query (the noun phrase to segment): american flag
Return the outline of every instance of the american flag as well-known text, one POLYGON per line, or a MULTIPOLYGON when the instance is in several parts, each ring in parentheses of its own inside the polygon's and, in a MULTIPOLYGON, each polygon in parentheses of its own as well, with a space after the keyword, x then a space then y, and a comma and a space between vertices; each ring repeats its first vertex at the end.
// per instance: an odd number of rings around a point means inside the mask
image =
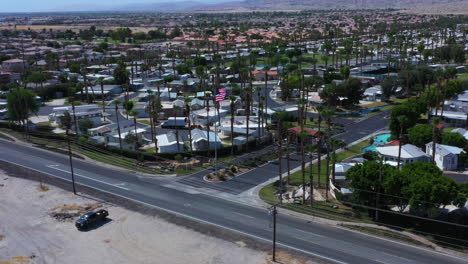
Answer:
POLYGON ((224 88, 217 88, 216 91, 215 101, 218 102, 223 101, 225 99, 226 95, 226 89, 224 88))

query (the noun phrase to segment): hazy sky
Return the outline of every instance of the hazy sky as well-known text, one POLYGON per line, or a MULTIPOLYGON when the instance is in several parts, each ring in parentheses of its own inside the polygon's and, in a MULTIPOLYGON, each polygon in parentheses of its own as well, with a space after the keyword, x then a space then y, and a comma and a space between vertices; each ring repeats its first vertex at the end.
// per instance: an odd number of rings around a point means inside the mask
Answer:
MULTIPOLYGON (((151 3, 166 2, 183 1, 181 0, 1 0, 0 2, 7 1, 8 3, 2 5, 0 12, 30 12, 53 11, 65 11, 63 10, 71 11, 90 10, 103 9, 115 6, 118 6, 135 3, 151 3)), ((198 2, 210 3, 228 1, 226 0, 202 0, 198 2)))

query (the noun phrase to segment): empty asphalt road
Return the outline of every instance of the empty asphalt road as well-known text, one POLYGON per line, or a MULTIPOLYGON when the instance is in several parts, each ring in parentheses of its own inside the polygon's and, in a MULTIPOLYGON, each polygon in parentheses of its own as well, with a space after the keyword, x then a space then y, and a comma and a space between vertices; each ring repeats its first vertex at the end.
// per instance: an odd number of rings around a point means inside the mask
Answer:
MULTIPOLYGON (((75 170, 77 182, 102 191, 111 193, 129 199, 181 216, 252 237, 264 241, 270 241, 271 237, 270 219, 267 210, 195 192, 186 192, 164 186, 167 181, 161 180, 146 181, 132 174, 100 166, 80 160, 75 160, 75 170)), ((278 217, 277 238, 281 246, 296 250, 329 263, 378 264, 438 264, 442 263, 451 264, 467 263, 468 259, 464 259, 435 252, 431 250, 391 241, 361 234, 280 214, 278 217)), ((42 172, 54 177, 70 180, 68 161, 67 157, 54 153, 6 141, 0 139, 0 159, 7 162, 42 172)))

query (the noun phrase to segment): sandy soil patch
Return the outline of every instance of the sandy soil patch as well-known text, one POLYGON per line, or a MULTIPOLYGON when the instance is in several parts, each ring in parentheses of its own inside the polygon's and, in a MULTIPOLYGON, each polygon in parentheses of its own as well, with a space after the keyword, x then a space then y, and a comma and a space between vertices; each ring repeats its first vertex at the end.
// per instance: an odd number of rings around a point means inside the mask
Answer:
MULTIPOLYGON (((5 185, 0 188, 0 264, 37 264, 96 263, 103 264, 152 263, 179 264, 192 263, 221 264, 256 263, 263 264, 270 263, 268 253, 247 248, 243 242, 230 242, 208 236, 186 228, 175 225, 159 218, 145 215, 127 210, 90 197, 78 196, 52 186, 40 187, 39 183, 11 177, 0 171, 0 183, 5 185), (74 218, 54 218, 56 212, 73 213, 85 211, 90 208, 103 208, 109 211, 109 221, 81 233, 74 226, 74 218)), ((312 263, 297 260, 286 254, 280 253, 282 259, 288 260, 284 263, 312 263)))

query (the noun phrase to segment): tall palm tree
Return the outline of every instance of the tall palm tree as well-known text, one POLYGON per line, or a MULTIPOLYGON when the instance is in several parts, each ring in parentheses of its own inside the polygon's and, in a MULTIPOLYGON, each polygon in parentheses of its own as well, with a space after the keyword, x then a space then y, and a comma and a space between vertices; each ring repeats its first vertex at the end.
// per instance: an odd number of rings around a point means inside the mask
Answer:
POLYGON ((313 189, 314 185, 313 180, 313 154, 316 150, 317 152, 317 145, 308 145, 307 148, 308 153, 309 151, 310 162, 309 181, 310 186, 309 187, 309 192, 310 205, 312 208, 313 202, 313 189))
POLYGON ((332 122, 331 121, 332 117, 334 114, 334 110, 330 107, 325 107, 322 111, 321 115, 322 115, 325 120, 327 124, 327 128, 325 137, 326 151, 327 155, 326 160, 326 198, 328 201, 329 183, 329 177, 330 157, 330 148, 331 130, 331 126, 332 122))
POLYGON ((403 143, 404 137, 404 129, 409 120, 408 119, 406 116, 402 115, 400 116, 398 116, 397 119, 399 123, 400 127, 399 140, 400 141, 399 144, 398 156, 397 163, 398 161, 397 168, 400 168, 401 156, 401 151, 403 143))
POLYGON ((300 139, 301 159, 301 164, 302 184, 302 192, 303 190, 302 197, 302 204, 305 204, 305 187, 306 189, 305 182, 305 172, 306 174, 305 167, 305 140, 309 134, 306 130, 301 130, 298 134, 298 135, 300 139))
POLYGON ((323 147, 322 140, 323 136, 321 131, 322 113, 324 107, 322 105, 318 105, 320 106, 317 106, 318 118, 318 124, 317 143, 317 161, 318 159, 317 166, 318 176, 317 180, 318 188, 322 187, 321 186, 321 163, 322 145, 323 147))
POLYGON ((230 96, 230 113, 231 117, 230 121, 231 121, 230 127, 231 133, 230 132, 231 138, 231 155, 234 155, 234 140, 233 142, 234 136, 234 124, 235 108, 235 104, 234 104, 236 97, 234 96, 230 96))
MULTIPOLYGON (((176 121, 177 119, 177 115, 178 117, 177 113, 181 110, 181 107, 180 106, 174 105, 173 107, 175 119, 175 123, 178 121, 176 121)), ((177 125, 176 128, 176 137, 178 152, 180 152, 179 137, 179 129, 177 125)))
POLYGON ((440 122, 439 118, 434 118, 433 121, 432 141, 433 145, 432 146, 432 163, 435 163, 436 147, 437 141, 438 143, 439 134, 439 130, 438 126, 440 122))
POLYGON ((104 90, 104 83, 103 79, 104 81, 103 77, 99 77, 99 81, 101 89, 101 95, 102 103, 103 113, 105 113, 105 105, 104 90))
POLYGON ((119 146, 121 154, 122 154, 122 142, 120 126, 119 119, 119 112, 118 105, 119 105, 122 103, 118 100, 116 100, 112 102, 115 106, 115 113, 116 117, 117 127, 119 142, 119 146))
POLYGON ((192 152, 193 151, 192 136, 191 122, 190 113, 191 109, 190 107, 191 99, 187 97, 184 98, 185 106, 185 112, 188 123, 189 134, 189 138, 190 152, 192 152))
POLYGON ((146 109, 146 111, 149 115, 150 119, 150 125, 152 142, 154 142, 155 137, 155 133, 153 119, 151 116, 153 111, 153 103, 152 103, 154 99, 153 91, 149 89, 147 90, 148 96, 148 105, 146 109))
POLYGON ((277 124, 277 134, 278 148, 279 176, 280 196, 280 203, 282 203, 283 184, 282 171, 282 126, 287 116, 286 112, 282 111, 278 111, 280 112, 276 112, 277 124))
POLYGON ((251 102, 251 98, 252 86, 248 86, 250 87, 245 88, 245 105, 246 123, 246 147, 245 151, 248 152, 249 138, 249 129, 250 113, 251 108, 250 106, 251 102))
POLYGON ((137 124, 136 117, 138 116, 138 112, 134 110, 132 110, 127 114, 133 117, 134 125, 135 144, 135 150, 139 149, 138 148, 138 139, 137 128, 137 124))

